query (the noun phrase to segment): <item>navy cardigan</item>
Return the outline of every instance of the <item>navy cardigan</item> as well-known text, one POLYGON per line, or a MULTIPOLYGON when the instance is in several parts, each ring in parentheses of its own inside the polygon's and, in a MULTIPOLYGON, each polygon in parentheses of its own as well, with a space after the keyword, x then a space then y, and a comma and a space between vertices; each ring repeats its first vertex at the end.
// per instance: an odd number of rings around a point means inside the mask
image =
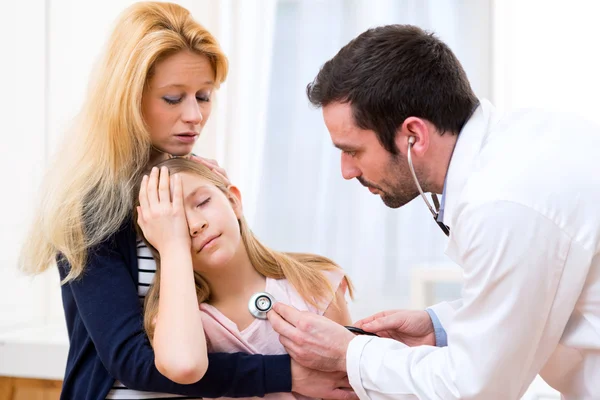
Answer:
MULTIPOLYGON (((154 353, 143 328, 143 315, 137 291, 138 278, 136 244, 136 237, 132 222, 128 220, 120 230, 103 243, 89 251, 85 270, 81 277, 62 286, 62 297, 69 337, 70 345, 61 396, 61 400, 103 400, 117 379, 130 389, 178 394, 196 397, 238 397, 263 396, 267 393, 291 392, 291 368, 289 355, 258 355, 219 353, 209 354, 209 366, 203 380, 186 386, 174 383, 159 373, 154 364, 154 353)), ((69 267, 66 262, 58 261, 61 279, 65 278, 69 267)))

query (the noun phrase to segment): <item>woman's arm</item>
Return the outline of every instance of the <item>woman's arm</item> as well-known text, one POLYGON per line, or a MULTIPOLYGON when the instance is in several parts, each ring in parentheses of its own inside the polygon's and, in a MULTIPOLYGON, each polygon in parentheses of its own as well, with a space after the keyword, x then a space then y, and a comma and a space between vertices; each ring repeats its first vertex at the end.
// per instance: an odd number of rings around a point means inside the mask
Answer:
MULTIPOLYGON (((288 355, 267 356, 257 355, 218 353, 208 354, 209 366, 203 379, 190 385, 180 385, 164 377, 155 366, 154 353, 143 328, 142 311, 135 283, 126 263, 128 249, 135 246, 135 235, 130 220, 119 233, 89 252, 85 273, 79 278, 66 284, 63 290, 64 305, 71 338, 76 338, 77 344, 72 341, 71 346, 81 346, 81 352, 95 351, 110 375, 130 389, 178 394, 196 397, 238 397, 263 396, 268 393, 291 391, 291 374, 290 359, 288 355), (82 343, 89 336, 94 345, 82 343)), ((69 268, 68 264, 60 262, 61 279, 65 278, 69 268)))

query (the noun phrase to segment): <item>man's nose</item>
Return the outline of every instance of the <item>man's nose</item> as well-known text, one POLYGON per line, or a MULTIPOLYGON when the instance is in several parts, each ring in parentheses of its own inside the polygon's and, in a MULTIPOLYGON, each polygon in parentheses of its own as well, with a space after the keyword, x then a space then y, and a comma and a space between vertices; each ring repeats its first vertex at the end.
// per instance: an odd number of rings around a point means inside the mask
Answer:
POLYGON ((349 155, 342 153, 341 160, 341 170, 343 178, 347 180, 350 180, 354 178, 360 177, 362 174, 359 168, 355 164, 355 162, 351 159, 349 155))

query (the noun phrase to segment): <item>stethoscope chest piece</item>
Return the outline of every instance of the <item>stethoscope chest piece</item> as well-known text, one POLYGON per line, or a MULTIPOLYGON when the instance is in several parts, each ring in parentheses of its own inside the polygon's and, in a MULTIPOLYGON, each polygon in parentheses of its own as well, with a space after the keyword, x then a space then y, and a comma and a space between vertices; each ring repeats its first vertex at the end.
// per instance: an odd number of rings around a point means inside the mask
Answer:
POLYGON ((256 292, 250 299, 248 304, 248 308, 251 314, 256 318, 263 319, 267 319, 267 312, 270 311, 275 302, 275 300, 272 295, 266 292, 256 292))

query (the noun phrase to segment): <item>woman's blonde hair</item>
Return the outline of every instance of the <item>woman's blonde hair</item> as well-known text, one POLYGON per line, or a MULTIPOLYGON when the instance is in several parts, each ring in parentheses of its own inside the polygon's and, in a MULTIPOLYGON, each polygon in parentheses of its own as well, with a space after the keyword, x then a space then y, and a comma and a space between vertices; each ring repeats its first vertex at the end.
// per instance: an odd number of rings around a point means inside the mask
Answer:
MULTIPOLYGON (((276 279, 287 279, 306 302, 319 309, 331 298, 336 305, 335 292, 337 288, 333 288, 323 271, 331 271, 340 270, 339 266, 329 259, 318 255, 299 253, 285 253, 272 250, 261 243, 252 232, 242 216, 239 221, 241 237, 251 263, 256 270, 265 277, 276 279)), ((229 192, 227 184, 223 177, 215 173, 205 166, 196 162, 180 158, 173 158, 158 164, 158 167, 167 166, 170 174, 181 173, 189 173, 204 178, 221 190, 229 199, 239 200, 229 192)), ((144 325, 148 336, 152 341, 154 330, 154 322, 157 315, 160 290, 160 257, 157 251, 146 241, 154 257, 157 268, 153 282, 145 298, 144 315, 144 325)), ((200 274, 195 271, 196 290, 199 304, 210 300, 210 287, 200 274)), ((353 286, 346 275, 341 283, 348 288, 349 296, 353 297, 353 286)))
POLYGON ((117 20, 103 56, 97 65, 90 83, 87 98, 75 122, 75 127, 66 138, 45 180, 41 202, 21 254, 20 266, 23 271, 34 274, 44 271, 56 261, 57 256, 71 264, 65 283, 79 276, 83 272, 89 250, 116 232, 132 214, 132 197, 138 177, 145 168, 150 158, 151 140, 141 112, 142 95, 157 63, 169 56, 181 51, 190 51, 206 56, 212 64, 217 86, 225 80, 228 70, 228 61, 216 40, 206 29, 194 20, 188 10, 176 4, 159 2, 139 2, 126 9, 117 20))

